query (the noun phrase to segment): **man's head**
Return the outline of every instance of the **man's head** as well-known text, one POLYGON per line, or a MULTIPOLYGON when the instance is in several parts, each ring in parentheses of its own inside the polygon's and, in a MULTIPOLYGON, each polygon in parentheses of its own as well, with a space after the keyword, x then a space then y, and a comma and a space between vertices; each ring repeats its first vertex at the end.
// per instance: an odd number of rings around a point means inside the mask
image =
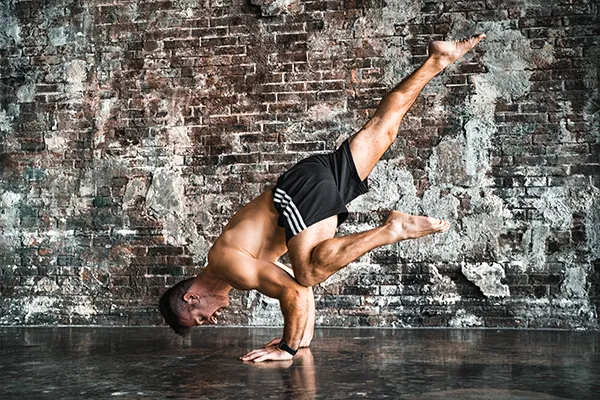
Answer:
POLYGON ((162 315, 165 320, 174 331, 180 336, 184 336, 188 335, 191 327, 206 324, 204 323, 216 324, 222 310, 229 305, 228 294, 206 292, 194 286, 195 278, 190 278, 176 284, 165 292, 159 301, 159 308, 162 315))

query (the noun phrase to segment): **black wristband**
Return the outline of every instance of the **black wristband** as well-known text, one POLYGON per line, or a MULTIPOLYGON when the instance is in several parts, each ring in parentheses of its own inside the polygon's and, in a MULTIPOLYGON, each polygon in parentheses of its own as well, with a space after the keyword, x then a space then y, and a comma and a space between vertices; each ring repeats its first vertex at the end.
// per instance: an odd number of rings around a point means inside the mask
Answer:
POLYGON ((297 350, 295 350, 290 347, 285 340, 282 339, 279 344, 278 347, 278 348, 287 352, 293 356, 299 351, 297 350))

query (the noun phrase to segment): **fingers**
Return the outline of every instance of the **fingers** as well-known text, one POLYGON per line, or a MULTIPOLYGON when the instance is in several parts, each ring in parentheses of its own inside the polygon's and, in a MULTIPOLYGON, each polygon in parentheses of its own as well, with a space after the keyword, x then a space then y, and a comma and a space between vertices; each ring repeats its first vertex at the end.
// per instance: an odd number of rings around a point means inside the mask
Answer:
POLYGON ((286 360, 290 360, 294 357, 292 355, 275 347, 268 347, 254 350, 239 359, 245 362, 253 361, 251 362, 257 362, 257 363, 269 360, 275 361, 286 360))
POLYGON ((278 349, 277 351, 272 351, 254 359, 253 362, 258 363, 265 361, 277 361, 290 360, 294 357, 292 355, 286 352, 283 352, 278 349))
POLYGON ((272 340, 263 346, 266 348, 267 347, 275 346, 279 344, 281 340, 281 338, 276 338, 272 340))
POLYGON ((252 351, 251 351, 245 355, 239 358, 243 361, 250 361, 262 354, 262 352, 265 350, 263 349, 256 349, 252 351))
POLYGON ((243 361, 254 361, 259 358, 266 354, 268 354, 270 350, 270 348, 260 348, 262 349, 257 349, 250 352, 244 356, 239 358, 243 361))
POLYGON ((281 340, 281 338, 276 338, 265 344, 263 348, 253 350, 248 353, 240 358, 240 360, 245 361, 251 361, 255 359, 261 355, 266 351, 269 351, 266 349, 270 349, 277 348, 276 346, 278 345, 281 340))
POLYGON ((257 363, 259 363, 268 360, 269 358, 268 359, 269 354, 265 354, 259 357, 254 359, 253 361, 257 363))

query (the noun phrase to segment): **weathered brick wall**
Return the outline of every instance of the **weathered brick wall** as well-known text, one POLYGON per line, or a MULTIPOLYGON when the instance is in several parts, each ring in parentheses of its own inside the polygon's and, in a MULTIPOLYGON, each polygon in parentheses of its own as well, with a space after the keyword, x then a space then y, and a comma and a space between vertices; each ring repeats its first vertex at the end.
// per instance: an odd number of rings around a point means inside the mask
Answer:
MULTIPOLYGON (((489 37, 460 64, 452 66, 428 86, 405 120, 398 139, 371 176, 371 192, 351 205, 352 215, 340 233, 349 233, 376 226, 384 216, 381 210, 396 209, 448 218, 454 225, 449 233, 372 251, 316 289, 319 325, 544 327, 597 328, 597 309, 600 305, 600 195, 598 83, 598 1, 579 0, 467 1, 393 0, 173 0, 169 1, 81 0, 4 0, 0 9, 0 129, 1 151, 0 324, 160 324, 155 301, 168 285, 200 271, 209 247, 231 214, 274 182, 278 174, 308 155, 330 150, 362 126, 384 93, 425 59, 429 40, 461 37, 483 30, 489 37)), ((280 324, 278 304, 256 293, 234 292, 227 324, 280 324)))

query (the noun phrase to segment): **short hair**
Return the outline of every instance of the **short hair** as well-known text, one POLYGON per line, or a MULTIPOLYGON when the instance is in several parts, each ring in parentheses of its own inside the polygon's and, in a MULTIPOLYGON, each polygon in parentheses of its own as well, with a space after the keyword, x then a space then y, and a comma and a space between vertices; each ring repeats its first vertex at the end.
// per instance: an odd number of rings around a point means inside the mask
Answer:
POLYGON ((180 320, 180 315, 189 311, 189 305, 183 298, 193 284, 195 278, 189 278, 178 283, 166 291, 161 297, 159 301, 159 309, 164 319, 177 335, 184 337, 190 334, 190 328, 181 325, 180 320))

